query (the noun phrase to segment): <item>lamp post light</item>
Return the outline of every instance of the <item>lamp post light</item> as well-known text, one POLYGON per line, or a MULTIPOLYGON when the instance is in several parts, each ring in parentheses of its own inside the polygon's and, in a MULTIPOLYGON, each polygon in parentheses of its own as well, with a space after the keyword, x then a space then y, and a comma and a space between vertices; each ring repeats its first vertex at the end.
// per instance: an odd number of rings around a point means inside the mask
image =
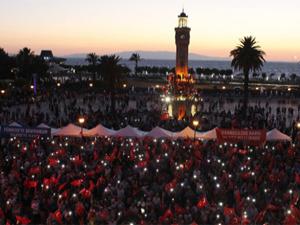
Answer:
POLYGON ((299 131, 300 129, 300 122, 297 122, 296 126, 299 131))
POLYGON ((3 88, 1 91, 2 96, 3 95, 5 94, 5 90, 3 88))
POLYGON ((82 115, 81 117, 79 117, 78 121, 81 126, 81 134, 83 137, 83 125, 85 121, 85 119, 82 115))
POLYGON ((194 132, 194 142, 196 139, 196 130, 199 124, 199 121, 197 120, 193 120, 194 132))

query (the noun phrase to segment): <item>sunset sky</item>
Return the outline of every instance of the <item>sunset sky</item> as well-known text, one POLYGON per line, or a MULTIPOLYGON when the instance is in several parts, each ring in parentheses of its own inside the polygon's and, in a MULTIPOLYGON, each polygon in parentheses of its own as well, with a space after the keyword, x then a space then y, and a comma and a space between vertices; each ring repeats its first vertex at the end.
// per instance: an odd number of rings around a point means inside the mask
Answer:
POLYGON ((278 61, 300 61, 300 16, 299 12, 300 6, 300 0, 253 0, 249 1, 233 0, 120 0, 0 0, 0 46, 10 53, 16 53, 20 48, 27 46, 37 53, 42 49, 52 49, 55 55, 61 56, 76 53, 95 52, 99 54, 111 53, 123 51, 148 50, 155 51, 175 51, 174 28, 177 24, 177 17, 183 6, 189 17, 189 25, 191 29, 191 37, 190 52, 211 56, 227 57, 230 50, 236 46, 241 37, 249 35, 255 36, 261 47, 267 54, 267 60, 278 61))

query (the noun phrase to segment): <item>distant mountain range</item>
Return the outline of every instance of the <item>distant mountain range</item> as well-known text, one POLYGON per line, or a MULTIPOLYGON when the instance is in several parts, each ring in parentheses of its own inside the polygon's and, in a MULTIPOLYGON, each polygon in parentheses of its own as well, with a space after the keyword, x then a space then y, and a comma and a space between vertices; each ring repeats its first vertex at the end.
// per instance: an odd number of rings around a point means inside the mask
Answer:
MULTIPOLYGON (((129 59, 133 52, 134 53, 138 53, 141 57, 143 59, 147 59, 166 60, 173 60, 177 57, 175 52, 167 51, 123 51, 125 52, 120 52, 114 53, 124 59, 129 59)), ((230 59, 228 58, 208 56, 198 54, 194 53, 190 53, 189 56, 189 60, 207 60, 226 61, 230 59)), ((79 53, 81 54, 74 54, 63 56, 65 58, 85 58, 87 54, 83 53, 79 53)))

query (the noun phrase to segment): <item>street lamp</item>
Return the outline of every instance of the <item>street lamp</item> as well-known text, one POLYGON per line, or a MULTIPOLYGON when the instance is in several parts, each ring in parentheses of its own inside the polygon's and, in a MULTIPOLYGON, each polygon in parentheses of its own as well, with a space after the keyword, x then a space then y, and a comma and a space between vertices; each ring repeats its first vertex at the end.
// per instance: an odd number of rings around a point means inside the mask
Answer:
POLYGON ((57 87, 60 87, 61 85, 61 83, 59 81, 57 84, 57 87))
POLYGON ((297 122, 297 126, 296 124, 298 130, 300 130, 300 122, 297 122))
POLYGON ((93 88, 91 87, 93 87, 93 83, 89 83, 89 87, 93 88))
POLYGON ((78 118, 78 121, 81 126, 81 134, 83 137, 83 125, 85 121, 85 118, 81 116, 81 117, 78 118))
POLYGON ((33 89, 34 89, 34 85, 30 85, 30 88, 33 89))
POLYGON ((1 94, 5 95, 3 94, 5 94, 5 90, 3 89, 1 90, 1 94))
POLYGON ((196 139, 196 130, 199 124, 199 121, 197 120, 193 120, 194 132, 194 142, 196 139))

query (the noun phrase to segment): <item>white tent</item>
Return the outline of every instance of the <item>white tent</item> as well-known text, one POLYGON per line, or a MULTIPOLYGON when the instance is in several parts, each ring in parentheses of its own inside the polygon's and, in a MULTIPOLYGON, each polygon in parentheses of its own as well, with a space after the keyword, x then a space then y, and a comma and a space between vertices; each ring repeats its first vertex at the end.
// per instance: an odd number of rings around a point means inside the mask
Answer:
POLYGON ((22 127, 22 125, 16 122, 13 122, 11 123, 7 126, 14 127, 22 127))
POLYGON ((134 128, 128 125, 128 126, 117 131, 116 132, 113 136, 120 137, 141 137, 140 133, 137 131, 138 130, 134 128))
POLYGON ((170 133, 171 132, 164 129, 157 126, 158 127, 153 128, 150 132, 146 134, 147 137, 158 138, 169 138, 171 137, 170 133))
POLYGON ((201 135, 201 138, 205 140, 213 140, 217 139, 216 128, 215 128, 211 130, 206 132, 201 135))
POLYGON ((60 130, 60 129, 55 128, 51 128, 51 127, 43 123, 40 124, 36 127, 38 128, 42 128, 51 129, 51 135, 52 135, 60 130))
POLYGON ((100 124, 95 127, 89 130, 85 133, 83 134, 86 136, 109 136, 113 135, 116 131, 115 131, 111 129, 109 129, 100 124))
POLYGON ((290 137, 287 135, 281 132, 277 129, 276 128, 268 132, 267 133, 267 141, 292 141, 291 137, 290 137))
POLYGON ((84 136, 87 131, 88 131, 87 129, 83 129, 80 127, 73 124, 68 124, 68 125, 58 130, 57 132, 53 133, 53 136, 69 136, 78 137, 82 136, 81 131, 82 130, 83 130, 83 134, 84 136))
POLYGON ((175 136, 175 137, 180 138, 194 138, 195 134, 195 130, 191 129, 188 125, 186 128, 181 131, 176 133, 175 136))

